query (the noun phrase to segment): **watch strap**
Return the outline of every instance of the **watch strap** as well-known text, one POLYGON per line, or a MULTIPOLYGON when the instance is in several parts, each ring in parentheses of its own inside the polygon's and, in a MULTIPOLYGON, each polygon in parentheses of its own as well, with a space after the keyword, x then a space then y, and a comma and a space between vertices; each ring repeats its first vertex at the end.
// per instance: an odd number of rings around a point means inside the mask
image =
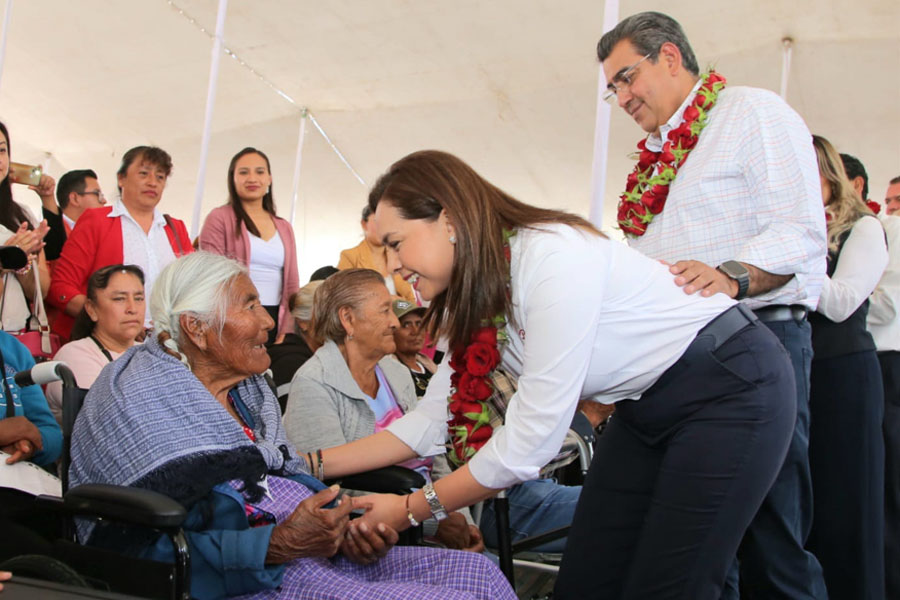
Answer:
POLYGON ((448 514, 446 510, 439 500, 433 484, 429 483, 422 488, 424 496, 429 506, 432 515, 435 520, 440 521, 447 518, 448 514))

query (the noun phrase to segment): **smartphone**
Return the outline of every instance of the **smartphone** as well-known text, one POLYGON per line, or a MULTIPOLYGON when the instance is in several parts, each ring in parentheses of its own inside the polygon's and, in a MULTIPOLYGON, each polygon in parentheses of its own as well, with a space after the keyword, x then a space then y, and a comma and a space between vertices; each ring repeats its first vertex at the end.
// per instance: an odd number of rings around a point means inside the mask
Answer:
POLYGON ((42 167, 12 162, 9 165, 9 178, 12 183, 16 183, 35 186, 39 184, 42 174, 42 167))

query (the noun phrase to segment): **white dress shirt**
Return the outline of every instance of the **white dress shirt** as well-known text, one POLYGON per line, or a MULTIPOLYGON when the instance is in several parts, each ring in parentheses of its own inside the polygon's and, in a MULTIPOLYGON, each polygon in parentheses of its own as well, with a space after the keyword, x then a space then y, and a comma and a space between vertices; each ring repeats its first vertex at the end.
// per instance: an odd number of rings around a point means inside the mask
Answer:
POLYGON ((870 302, 867 320, 867 327, 873 337, 878 351, 900 351, 900 321, 897 317, 900 306, 900 217, 886 215, 879 218, 887 235, 888 245, 888 263, 875 290, 869 298, 870 302))
MULTIPOLYGON (((719 93, 716 105, 710 110, 707 124, 671 186, 664 210, 653 219, 643 236, 629 239, 629 244, 648 256, 672 263, 681 260, 698 260, 715 267, 728 260, 737 260, 775 274, 796 276, 783 286, 743 301, 751 308, 777 304, 801 304, 815 310, 825 273, 826 257, 826 233, 818 169, 810 134, 802 119, 777 95, 766 90, 744 87, 728 87, 719 93)), ((647 140, 647 148, 658 152, 669 132, 682 122, 684 111, 695 96, 696 86, 669 121, 661 127, 661 138, 652 134, 647 140)))
POLYGON ((878 219, 873 216, 864 216, 854 224, 843 246, 836 266, 832 276, 825 278, 818 304, 817 311, 832 321, 839 323, 850 317, 875 289, 888 263, 888 255, 884 231, 878 219))
MULTIPOLYGON (((144 278, 145 298, 150 298, 153 283, 163 268, 176 259, 175 255, 165 229, 166 223, 164 217, 158 210, 154 210, 153 221, 149 232, 145 232, 128 211, 122 201, 118 200, 108 214, 108 218, 121 217, 123 248, 123 264, 132 264, 137 265, 144 271, 144 278)), ((148 310, 145 317, 145 326, 149 327, 151 323, 151 316, 148 310)))
MULTIPOLYGON (((558 224, 535 230, 520 230, 511 240, 511 288, 514 319, 505 327, 510 339, 502 353, 502 367, 518 377, 518 387, 509 404, 505 423, 469 463, 471 472, 478 482, 490 488, 504 488, 521 481, 538 478, 540 468, 557 454, 580 399, 589 398, 604 403, 638 398, 682 355, 699 330, 711 320, 736 302, 720 293, 710 298, 684 294, 665 267, 619 243, 558 224)), ((387 428, 422 457, 445 452, 451 370, 448 360, 443 360, 417 408, 387 428)))

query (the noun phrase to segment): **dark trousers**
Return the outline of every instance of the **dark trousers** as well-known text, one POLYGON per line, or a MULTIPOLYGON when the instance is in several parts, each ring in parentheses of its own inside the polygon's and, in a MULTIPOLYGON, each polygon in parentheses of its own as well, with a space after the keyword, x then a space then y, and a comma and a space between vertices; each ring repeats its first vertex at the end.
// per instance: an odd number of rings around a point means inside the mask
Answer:
POLYGON ((718 600, 726 574, 745 530, 778 473, 788 447, 795 418, 793 373, 787 354, 769 330, 758 323, 747 326, 713 351, 713 339, 701 332, 683 355, 637 402, 619 401, 615 415, 598 441, 597 451, 582 489, 553 597, 564 599, 651 599, 718 600))
POLYGON ((884 387, 884 408, 883 431, 885 450, 885 526, 884 530, 885 544, 886 597, 892 600, 900 598, 900 351, 878 352, 884 387))
POLYGON ((273 306, 263 306, 275 323, 272 329, 268 333, 268 337, 266 342, 266 346, 274 344, 277 337, 279 326, 279 318, 280 305, 275 305, 273 306))
POLYGON ((795 377, 796 419, 788 452, 777 478, 745 535, 738 552, 738 561, 730 571, 722 599, 765 600, 824 600, 828 598, 821 566, 815 556, 804 548, 812 526, 813 510, 813 498, 809 459, 809 429, 810 425, 809 386, 812 358, 811 329, 808 321, 789 320, 765 322, 789 353, 795 377), (740 594, 738 594, 738 563, 740 567, 740 594))
POLYGON ((879 364, 874 351, 864 351, 833 358, 813 360, 810 407, 811 414, 810 457, 814 495, 814 519, 807 547, 821 560, 830 600, 883 600, 885 580, 884 545, 884 451, 882 428, 883 402, 883 386, 879 364))

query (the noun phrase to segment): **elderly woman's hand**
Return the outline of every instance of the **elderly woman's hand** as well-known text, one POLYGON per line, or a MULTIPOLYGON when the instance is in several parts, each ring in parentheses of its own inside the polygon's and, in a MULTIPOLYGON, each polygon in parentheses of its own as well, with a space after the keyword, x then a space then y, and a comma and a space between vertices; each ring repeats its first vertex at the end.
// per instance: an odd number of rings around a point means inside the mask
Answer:
POLYGON ((0 448, 4 448, 9 446, 14 445, 23 440, 30 442, 31 446, 38 450, 42 450, 43 444, 41 434, 37 427, 24 416, 16 416, 0 420, 0 448))
POLYGON ((266 557, 266 564, 280 564, 302 557, 330 557, 336 554, 345 538, 350 512, 353 508, 353 501, 342 501, 336 508, 328 509, 322 507, 335 499, 339 492, 339 486, 335 485, 327 489, 321 491, 300 503, 288 519, 274 528, 266 557))
POLYGON ((352 521, 348 527, 346 537, 341 546, 341 552, 351 560, 360 564, 370 564, 385 556, 390 549, 397 543, 399 537, 396 531, 383 523, 379 523, 373 528, 361 520, 352 521))
POLYGON ((482 552, 485 548, 480 530, 477 526, 469 524, 463 514, 459 512, 451 512, 446 519, 440 521, 436 534, 436 539, 448 548, 476 552, 482 552))

